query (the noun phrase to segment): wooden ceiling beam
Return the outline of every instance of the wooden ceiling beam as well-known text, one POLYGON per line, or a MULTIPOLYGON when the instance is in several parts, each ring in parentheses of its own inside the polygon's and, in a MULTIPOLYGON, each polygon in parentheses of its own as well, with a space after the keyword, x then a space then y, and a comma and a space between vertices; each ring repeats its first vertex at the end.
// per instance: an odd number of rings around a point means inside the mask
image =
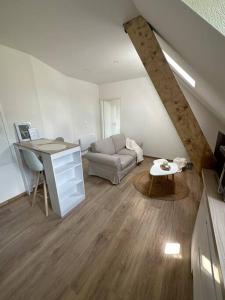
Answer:
POLYGON ((139 55, 146 70, 158 93, 184 145, 197 172, 201 173, 202 168, 212 168, 214 165, 215 159, 208 143, 189 105, 189 104, 180 88, 174 75, 164 55, 152 29, 146 20, 141 16, 139 16, 124 24, 124 29, 129 36, 136 50, 139 55))

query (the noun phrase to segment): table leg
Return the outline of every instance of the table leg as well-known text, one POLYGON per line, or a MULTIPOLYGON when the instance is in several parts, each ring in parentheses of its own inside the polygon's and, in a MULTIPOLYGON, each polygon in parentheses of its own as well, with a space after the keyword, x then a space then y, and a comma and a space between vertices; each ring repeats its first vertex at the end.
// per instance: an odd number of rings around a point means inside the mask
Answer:
POLYGON ((174 174, 172 174, 172 179, 174 182, 174 174))
POLYGON ((148 191, 148 196, 150 197, 152 189, 153 182, 154 178, 155 177, 151 176, 151 180, 148 191))

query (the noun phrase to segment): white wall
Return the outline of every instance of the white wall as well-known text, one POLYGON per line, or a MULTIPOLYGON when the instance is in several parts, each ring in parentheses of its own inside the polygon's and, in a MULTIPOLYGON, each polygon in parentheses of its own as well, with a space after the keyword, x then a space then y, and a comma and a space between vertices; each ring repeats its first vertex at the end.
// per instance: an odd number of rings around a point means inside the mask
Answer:
MULTIPOLYGON (((33 127, 39 128, 41 136, 48 138, 54 138, 58 136, 62 136, 68 141, 72 142, 85 135, 94 134, 99 138, 100 127, 98 86, 94 84, 70 78, 55 70, 37 59, 19 51, 4 46, 0 46, 0 106, 6 128, 10 146, 13 151, 12 143, 16 141, 15 133, 13 123, 20 121, 30 121, 33 127)), ((18 168, 15 155, 13 155, 8 165, 0 163, 0 203, 23 192, 24 188, 18 168), (10 187, 3 182, 3 177, 7 179, 10 183, 10 187)))
POLYGON ((32 64, 36 90, 37 94, 37 98, 40 108, 40 116, 42 121, 43 127, 43 136, 54 139, 56 136, 60 136, 64 137, 67 141, 72 142, 73 140, 73 134, 72 119, 70 103, 71 101, 68 90, 67 85, 67 77, 44 63, 35 58, 31 57, 32 64))
MULTIPOLYGON (((99 99, 121 99, 121 131, 139 141, 144 141, 144 153, 151 156, 173 158, 177 156, 188 156, 166 111, 151 81, 146 77, 102 85, 98 86, 94 84, 67 77, 31 56, 21 52, 4 46, 0 46, 0 108, 4 121, 11 150, 13 150, 12 144, 15 140, 14 122, 23 121, 31 121, 33 127, 37 127, 43 137, 52 138, 63 136, 67 140, 72 142, 90 136, 100 137, 100 126, 99 99)), ((208 102, 205 107, 200 103, 203 99, 198 93, 194 94, 182 83, 180 84, 213 150, 218 129, 224 130, 224 125, 208 109, 208 102)), ((9 161, 5 164, 3 154, 0 150, 0 203, 23 192, 24 188, 13 151, 8 152, 9 161)))
MULTIPOLYGON (((11 146, 11 150, 13 150, 12 142, 15 142, 15 133, 13 125, 14 122, 28 120, 32 122, 33 126, 38 127, 42 133, 42 122, 40 116, 40 112, 35 90, 34 85, 32 68, 30 61, 29 56, 25 54, 6 47, 0 46, 0 103, 2 110, 2 114, 5 119, 5 123, 8 135, 9 142, 11 146)), ((23 192, 24 188, 20 173, 18 169, 17 162, 14 154, 8 164, 1 164, 0 169, 0 203, 23 192)))
POLYGON ((15 194, 19 194, 21 192, 22 182, 21 178, 14 160, 14 156, 9 146, 9 142, 6 131, 5 124, 6 123, 3 117, 2 110, 0 106, 0 180, 1 186, 0 199, 0 203, 9 197, 13 197, 15 194))
MULTIPOLYGON (((171 159, 178 156, 188 157, 185 149, 154 87, 151 81, 146 77, 100 85, 100 98, 102 99, 121 98, 121 132, 128 136, 132 137, 138 141, 144 141, 144 154, 155 157, 163 157, 171 159)), ((220 121, 210 112, 183 86, 181 86, 205 135, 213 150, 217 135, 217 131, 224 128, 220 121)))
POLYGON ((192 91, 180 83, 180 87, 181 87, 184 94, 190 105, 193 112, 196 117, 201 128, 210 146, 214 153, 217 136, 219 130, 220 130, 225 133, 225 124, 221 122, 222 121, 206 107, 201 102, 197 97, 197 96, 192 93, 192 91))
POLYGON ((73 131, 73 137, 75 141, 81 138, 81 140, 90 135, 95 137, 100 138, 100 119, 99 96, 99 90, 98 85, 87 82, 78 80, 74 80, 74 78, 67 78, 68 90, 69 90, 71 102, 70 101, 72 121, 73 131))
POLYGON ((13 124, 14 122, 27 120, 31 121, 33 126, 39 128, 42 133, 42 121, 40 117, 40 108, 37 100, 36 89, 34 84, 34 80, 32 67, 29 56, 23 53, 7 47, 0 46, 0 83, 1 81, 0 90, 0 101, 3 111, 8 127, 9 138, 11 143, 15 141, 15 136, 13 124))
MULTIPOLYGON (((161 37, 156 34, 157 39, 159 43, 163 50, 167 52, 176 62, 178 64, 196 81, 196 85, 194 89, 192 89, 192 93, 194 94, 195 98, 199 101, 213 114, 225 125, 225 111, 224 98, 218 92, 213 89, 211 84, 204 80, 202 76, 195 71, 185 60, 164 41, 161 37)), ((180 79, 175 75, 179 81, 184 87, 184 81, 180 79)))
POLYGON ((144 143, 144 154, 155 157, 164 157, 171 158, 179 155, 186 156, 186 152, 167 113, 151 81, 146 77, 140 78, 113 83, 100 85, 100 98, 104 99, 121 98, 121 131, 126 135, 144 143))

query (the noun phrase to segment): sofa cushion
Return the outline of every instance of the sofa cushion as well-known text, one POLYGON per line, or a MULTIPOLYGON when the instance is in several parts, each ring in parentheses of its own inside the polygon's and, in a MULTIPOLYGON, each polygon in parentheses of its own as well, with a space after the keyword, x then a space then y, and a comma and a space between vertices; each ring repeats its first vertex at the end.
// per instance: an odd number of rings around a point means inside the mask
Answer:
POLYGON ((126 147, 126 139, 124 135, 122 134, 119 134, 111 136, 112 139, 114 144, 116 153, 117 153, 122 149, 126 147))
POLYGON ((112 142, 112 138, 105 138, 107 139, 100 140, 96 142, 91 144, 91 148, 92 152, 94 152, 106 154, 112 155, 116 153, 113 141, 112 142))
POLYGON ((134 162, 134 157, 133 157, 129 155, 123 155, 115 154, 112 156, 119 157, 120 159, 122 169, 125 169, 133 160, 134 162))
POLYGON ((134 150, 130 150, 126 148, 123 149, 118 152, 119 155, 129 155, 133 157, 134 158, 138 157, 137 156, 136 152, 134 150))

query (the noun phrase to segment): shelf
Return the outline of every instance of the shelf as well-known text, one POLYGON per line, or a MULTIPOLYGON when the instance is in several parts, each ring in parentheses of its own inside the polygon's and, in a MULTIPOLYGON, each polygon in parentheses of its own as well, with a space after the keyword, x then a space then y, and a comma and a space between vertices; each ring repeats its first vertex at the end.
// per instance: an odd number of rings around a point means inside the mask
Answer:
POLYGON ((73 192, 69 194, 67 194, 69 195, 60 201, 65 202, 66 202, 70 199, 73 199, 78 197, 78 198, 83 195, 84 194, 82 194, 78 192, 73 192))
POLYGON ((58 186, 60 190, 66 188, 67 185, 74 185, 72 184, 76 185, 83 182, 83 180, 81 179, 77 179, 74 178, 70 179, 58 185, 58 186))
POLYGON ((62 201, 68 197, 72 194, 77 193, 79 194, 80 192, 78 190, 78 185, 83 183, 84 182, 80 179, 76 179, 74 178, 72 179, 71 179, 62 184, 58 187, 58 191, 59 197, 61 200, 62 201))
POLYGON ((61 202, 61 215, 62 217, 66 215, 71 209, 75 208, 78 204, 84 200, 85 196, 85 194, 83 193, 74 193, 72 194, 63 200, 63 202, 61 202))
POLYGON ((81 163, 71 162, 69 163, 67 163, 61 166, 55 168, 55 173, 57 174, 61 174, 73 168, 77 167, 81 165, 81 163))
POLYGON ((74 189, 75 190, 77 189, 77 185, 83 182, 82 180, 70 179, 72 180, 69 180, 60 185, 59 184, 58 190, 59 196, 61 199, 65 198, 70 194, 74 193, 74 189))
POLYGON ((81 162, 80 151, 75 151, 77 152, 70 153, 59 157, 53 158, 53 160, 54 164, 63 165, 61 164, 72 162, 81 162))

